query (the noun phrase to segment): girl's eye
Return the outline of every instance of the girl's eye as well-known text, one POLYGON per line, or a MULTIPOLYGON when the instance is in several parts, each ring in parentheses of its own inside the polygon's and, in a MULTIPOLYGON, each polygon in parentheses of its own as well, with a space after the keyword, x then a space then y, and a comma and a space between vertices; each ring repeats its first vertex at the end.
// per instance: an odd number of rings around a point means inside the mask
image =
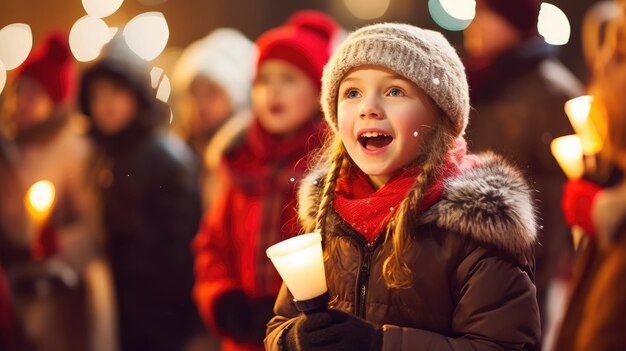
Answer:
POLYGON ((388 95, 394 97, 404 96, 405 95, 403 91, 401 89, 397 88, 392 88, 391 90, 390 88, 388 95))
POLYGON ((267 83, 268 82, 266 77, 264 76, 257 76, 255 80, 253 81, 253 85, 266 85, 267 83))
POLYGON ((283 81, 283 82, 287 83, 291 83, 295 82, 296 78, 294 75, 290 74, 286 74, 281 77, 283 81))
POLYGON ((353 89, 350 89, 346 91, 344 95, 346 96, 344 97, 351 99, 359 97, 359 94, 357 90, 353 89))

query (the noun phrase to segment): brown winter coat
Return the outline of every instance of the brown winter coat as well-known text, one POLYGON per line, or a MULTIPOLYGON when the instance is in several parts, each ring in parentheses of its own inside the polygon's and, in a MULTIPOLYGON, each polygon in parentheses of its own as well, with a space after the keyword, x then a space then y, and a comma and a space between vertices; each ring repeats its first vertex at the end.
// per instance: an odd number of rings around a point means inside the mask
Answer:
POLYGON ((617 188, 605 191, 594 204, 594 223, 597 229, 598 235, 596 240, 587 240, 579 249, 572 285, 572 291, 555 351, 583 351, 590 350, 599 351, 626 350, 626 334, 624 330, 626 324, 626 182, 617 188))
MULTIPOLYGON (((441 200, 425 213, 419 216, 413 229, 415 242, 408 259, 413 275, 414 288, 405 289, 387 289, 382 276, 382 267, 385 257, 385 246, 381 236, 371 245, 332 210, 325 231, 325 242, 335 239, 338 249, 331 253, 326 265, 327 279, 333 307, 356 315, 383 327, 383 350, 531 350, 536 348, 540 335, 539 315, 532 275, 532 252, 536 233, 534 212, 530 197, 530 190, 518 172, 495 156, 482 156, 482 165, 446 182, 441 200)), ((276 316, 269 323, 265 342, 267 350, 279 350, 282 332, 292 323, 298 314, 288 290, 283 286, 275 307, 276 316)), ((314 182, 322 173, 312 174, 300 191, 300 214, 304 222, 313 219, 322 185, 314 182)))

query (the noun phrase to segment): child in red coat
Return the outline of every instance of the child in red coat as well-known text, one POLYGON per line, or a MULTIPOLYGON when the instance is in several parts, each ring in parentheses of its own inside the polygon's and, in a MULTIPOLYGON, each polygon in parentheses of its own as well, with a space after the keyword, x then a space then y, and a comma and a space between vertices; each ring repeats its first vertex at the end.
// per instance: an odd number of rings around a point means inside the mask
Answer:
POLYGON ((212 209, 207 213, 194 243, 196 278, 194 296, 200 312, 209 328, 223 337, 222 350, 263 350, 262 343, 266 324, 272 316, 272 309, 282 281, 264 254, 269 246, 299 233, 301 229, 296 218, 294 188, 307 166, 308 157, 321 143, 324 124, 319 103, 322 70, 330 55, 331 39, 337 28, 333 20, 320 13, 305 10, 293 16, 284 26, 266 32, 257 41, 259 52, 257 72, 252 91, 252 112, 254 116, 250 126, 231 143, 222 158, 221 177, 221 194, 212 209))

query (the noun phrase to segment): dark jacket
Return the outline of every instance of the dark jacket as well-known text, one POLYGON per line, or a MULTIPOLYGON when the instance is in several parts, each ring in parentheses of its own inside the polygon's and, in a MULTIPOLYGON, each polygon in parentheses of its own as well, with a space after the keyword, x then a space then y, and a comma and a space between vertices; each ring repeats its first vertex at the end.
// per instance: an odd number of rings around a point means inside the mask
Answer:
POLYGON ((583 93, 582 85, 556 58, 555 49, 540 38, 530 40, 505 53, 489 65, 474 69, 475 63, 466 61, 470 86, 472 110, 466 136, 470 151, 475 152, 492 150, 504 156, 522 169, 535 189, 540 221, 539 244, 536 255, 536 281, 540 306, 543 312, 542 300, 550 281, 557 273, 557 268, 563 256, 573 254, 569 232, 560 210, 561 190, 566 178, 551 154, 550 143, 554 138, 574 133, 564 110, 564 102, 583 93))
POLYGON ((198 226, 201 214, 198 181, 198 169, 186 145, 163 132, 151 131, 129 146, 126 152, 111 157, 109 166, 99 170, 100 174, 111 176, 107 183, 101 184, 104 224, 108 243, 107 249, 116 290, 122 350, 177 350, 193 330, 193 322, 198 320, 191 298, 193 279, 193 261, 189 246, 198 226))
POLYGON ((623 183, 618 187, 604 191, 594 203, 594 223, 598 232, 596 239, 586 238, 579 249, 571 289, 571 294, 554 351, 577 351, 590 350, 599 351, 626 350, 626 334, 623 332, 626 324, 626 187, 623 183))
POLYGON ((139 112, 128 127, 114 135, 101 134, 94 126, 89 134, 97 147, 90 175, 100 194, 108 255, 112 271, 117 300, 121 350, 173 351, 180 350, 187 339, 202 327, 191 297, 193 278, 193 259, 189 246, 200 222, 201 206, 199 187, 199 167, 191 151, 184 143, 160 128, 167 115, 167 108, 154 97, 146 64, 122 48, 112 46, 105 51, 105 56, 83 74, 80 99, 84 113, 90 118, 89 89, 92 82, 99 78, 111 79, 131 89, 139 101, 139 112))
MULTIPOLYGON (((385 246, 381 236, 371 245, 332 210, 327 221, 327 228, 323 230, 325 242, 335 241, 337 249, 330 253, 325 266, 332 307, 351 313, 383 327, 383 350, 533 350, 538 346, 540 327, 531 264, 532 248, 535 241, 535 220, 528 187, 519 173, 494 156, 482 159, 482 165, 446 182, 441 200, 425 213, 418 216, 412 230, 414 234, 414 247, 407 259, 413 274, 414 287, 406 289, 387 289, 382 276, 382 268, 385 257, 385 246)), ((275 306, 276 315, 268 325, 266 344, 267 350, 279 350, 280 336, 298 314, 290 294, 284 286, 275 306)), ((300 214, 304 221, 311 221, 317 208, 322 185, 311 182, 322 174, 317 172, 303 186, 300 196, 300 214)))

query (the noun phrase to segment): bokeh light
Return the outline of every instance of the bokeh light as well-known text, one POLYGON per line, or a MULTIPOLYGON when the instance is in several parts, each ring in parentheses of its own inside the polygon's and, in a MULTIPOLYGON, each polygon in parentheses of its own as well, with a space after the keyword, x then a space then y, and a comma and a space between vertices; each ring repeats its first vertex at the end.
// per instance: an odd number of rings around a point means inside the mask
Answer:
POLYGON ((171 83, 167 75, 165 74, 163 69, 159 67, 153 67, 150 73, 151 75, 151 84, 153 88, 157 89, 156 98, 162 101, 167 103, 170 97, 171 91, 171 83))
POLYGON ((24 62, 28 56, 32 48, 33 40, 32 32, 29 25, 21 23, 15 23, 6 26, 0 30, 0 61, 2 61, 6 70, 11 70, 16 68, 24 62))
POLYGON ((6 77, 7 79, 6 72, 4 65, 2 61, 0 61, 0 94, 1 94, 6 83, 6 77))
POLYGON ((146 60, 150 61, 154 59, 162 53, 166 46, 169 38, 169 29, 166 20, 162 13, 158 12, 148 12, 139 15, 130 20, 124 29, 123 33, 127 44, 137 55, 146 60))
POLYGON ((345 4, 348 9, 353 16, 359 19, 366 20, 379 18, 385 14, 390 4, 390 0, 345 0, 345 4))
POLYGON ((476 4, 475 0, 429 0, 428 4, 429 12, 435 23, 446 30, 455 31, 461 31, 468 27, 475 16, 475 12, 476 4))
POLYGON ((169 79, 167 75, 163 73, 163 77, 159 86, 157 90, 156 97, 160 100, 164 102, 168 102, 171 92, 171 84, 169 79))
POLYGON ((475 16, 476 10, 476 2, 473 0, 440 0, 441 5, 444 10, 451 16, 460 20, 472 20, 475 16))
POLYGON ((97 58, 103 46, 109 42, 111 38, 111 36, 109 28, 103 20, 99 18, 86 15, 75 22, 70 31, 69 38, 69 42, 70 48, 74 56, 78 61, 85 62, 93 60, 97 58))
POLYGON ((163 68, 157 67, 153 67, 151 70, 150 74, 151 78, 151 88, 156 89, 159 83, 160 79, 164 72, 163 68))
POLYGON ((554 5, 547 3, 542 3, 539 15, 537 27, 539 34, 543 36, 545 41, 549 44, 556 45, 564 45, 568 43, 571 32, 571 28, 569 20, 563 11, 554 5))
POLYGON ((101 18, 109 16, 114 13, 119 9, 122 4, 124 0, 82 0, 82 3, 85 10, 89 15, 94 17, 101 18))

